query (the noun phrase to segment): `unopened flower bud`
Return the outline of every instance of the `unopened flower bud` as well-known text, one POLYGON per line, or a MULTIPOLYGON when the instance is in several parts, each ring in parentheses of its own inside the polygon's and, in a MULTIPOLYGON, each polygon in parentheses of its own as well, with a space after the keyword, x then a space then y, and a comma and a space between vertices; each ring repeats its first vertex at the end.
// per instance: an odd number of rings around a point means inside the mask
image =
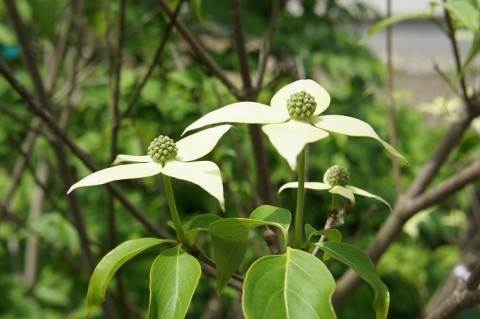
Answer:
POLYGON ((339 165, 335 165, 331 167, 325 172, 324 178, 324 182, 332 186, 345 186, 349 184, 350 179, 350 175, 347 169, 346 168, 339 165))
POLYGON ((154 161, 163 165, 167 161, 176 157, 177 155, 178 149, 175 143, 172 139, 167 136, 160 135, 151 142, 148 148, 148 154, 154 161))
POLYGON ((308 119, 313 115, 317 105, 313 96, 308 93, 304 91, 299 92, 295 93, 290 96, 287 101, 287 109, 291 118, 296 119, 308 119))

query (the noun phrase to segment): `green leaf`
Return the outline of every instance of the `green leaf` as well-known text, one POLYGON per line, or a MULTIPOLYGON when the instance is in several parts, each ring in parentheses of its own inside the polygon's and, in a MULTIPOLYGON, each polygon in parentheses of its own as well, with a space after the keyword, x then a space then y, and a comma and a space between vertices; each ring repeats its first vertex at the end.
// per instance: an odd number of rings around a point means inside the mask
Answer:
POLYGON ((268 256, 263 257, 254 262, 248 271, 245 279, 242 300, 242 305, 246 319, 268 318, 337 318, 330 300, 335 288, 335 280, 323 262, 308 253, 288 247, 285 254, 268 256))
POLYGON ((478 8, 477 8, 467 1, 457 0, 445 2, 444 6, 450 13, 453 16, 459 21, 467 28, 474 33, 478 31, 479 26, 479 22, 480 16, 478 8))
POLYGON ((408 14, 404 14, 390 17, 379 22, 371 27, 368 32, 369 36, 373 36, 374 35, 381 30, 382 30, 391 26, 408 20, 417 19, 431 19, 433 15, 426 13, 406 13, 408 14))
POLYGON ((307 242, 311 242, 311 237, 316 236, 324 236, 330 241, 334 241, 339 242, 342 240, 342 236, 340 231, 336 229, 329 229, 317 230, 310 225, 311 224, 306 224, 305 226, 305 230, 307 241, 307 242))
POLYGON ((468 55, 464 63, 463 64, 460 74, 460 76, 463 76, 467 68, 480 52, 480 29, 475 33, 473 42, 468 55))
POLYGON ((91 277, 89 284, 87 295, 87 315, 92 311, 94 307, 104 301, 106 290, 111 279, 117 270, 126 262, 143 251, 155 245, 166 243, 172 243, 176 241, 171 240, 152 238, 141 238, 124 242, 116 247, 103 257, 96 267, 91 277))
POLYGON ((239 267, 242 263, 247 250, 249 231, 254 228, 267 225, 276 227, 282 231, 283 237, 283 243, 288 243, 288 230, 291 219, 291 213, 285 209, 272 206, 260 206, 251 214, 251 218, 247 219, 243 218, 228 218, 212 222, 209 227, 209 232, 211 236, 214 250, 213 255, 217 271, 217 291, 220 293, 226 285, 230 277, 239 267))
POLYGON ((324 242, 313 244, 319 247, 326 253, 355 270, 361 278, 367 282, 372 288, 374 292, 374 299, 373 306, 375 310, 377 319, 386 319, 388 312, 390 299, 388 289, 377 274, 374 265, 368 257, 360 250, 356 247, 347 243, 337 242, 324 242))
POLYGON ((215 262, 217 273, 217 292, 220 293, 226 285, 229 279, 242 263, 246 253, 248 244, 248 234, 250 228, 246 227, 239 219, 225 219, 214 222, 210 225, 209 230, 212 239, 213 249, 213 259, 215 262))
POLYGON ((207 232, 209 225, 213 222, 221 219, 221 217, 217 215, 211 214, 203 214, 196 217, 190 221, 184 224, 183 226, 186 231, 184 240, 188 242, 189 244, 194 245, 198 237, 199 232, 207 232))
POLYGON ((193 257, 181 249, 181 245, 165 251, 157 257, 152 265, 150 273, 150 301, 148 319, 162 319, 177 318, 181 319, 185 318, 188 308, 201 275, 201 267, 198 261, 193 257))
POLYGON ((287 232, 290 226, 291 220, 291 213, 286 209, 268 205, 264 205, 256 208, 251 214, 249 218, 251 219, 264 221, 271 222, 277 225, 287 232))
POLYGON ((35 21, 40 34, 50 41, 52 43, 54 43, 55 29, 55 15, 57 14, 59 6, 58 5, 57 0, 29 0, 32 9, 33 17, 35 21))

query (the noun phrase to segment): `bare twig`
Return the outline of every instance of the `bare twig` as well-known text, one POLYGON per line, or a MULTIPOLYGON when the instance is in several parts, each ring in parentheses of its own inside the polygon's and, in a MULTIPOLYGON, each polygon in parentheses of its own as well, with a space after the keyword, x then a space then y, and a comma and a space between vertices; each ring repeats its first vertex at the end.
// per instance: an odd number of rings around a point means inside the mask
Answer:
POLYGON ((83 0, 72 0, 71 3, 68 16, 66 20, 68 24, 63 28, 63 32, 59 39, 55 49, 52 55, 51 61, 52 61, 48 74, 45 81, 45 86, 47 93, 52 93, 58 79, 58 75, 61 68, 62 63, 67 51, 69 39, 71 38, 72 29, 77 22, 77 18, 81 13, 83 5, 83 0))
POLYGON ((454 290, 450 296, 443 302, 441 307, 438 308, 433 312, 425 317, 425 319, 442 319, 451 318, 451 316, 463 309, 474 306, 480 303, 480 290, 468 290, 465 286, 465 282, 459 279, 454 290))
MULTIPOLYGON (((0 72, 9 83, 14 90, 23 98, 31 112, 41 118, 42 120, 54 135, 66 145, 90 170, 95 171, 99 170, 100 168, 70 137, 64 130, 60 128, 58 124, 51 114, 41 107, 37 100, 18 82, 6 64, 0 59, 0 72)), ((111 183, 106 185, 109 189, 113 191, 115 195, 124 206, 138 220, 151 232, 163 238, 169 238, 170 236, 167 232, 157 226, 151 221, 134 205, 126 197, 114 184, 111 183)))
MULTIPOLYGON (((39 242, 37 235, 34 233, 29 233, 26 244, 25 253, 24 281, 29 285, 33 285, 35 283, 37 276, 38 256, 39 242)), ((36 187, 32 192, 32 198, 29 210, 29 223, 34 224, 41 216, 43 208, 43 202, 45 194, 43 187, 36 187)), ((46 158, 41 158, 37 170, 36 174, 39 181, 44 184, 48 178, 49 172, 49 167, 46 158)))
POLYGON ((259 60, 259 67, 256 80, 256 84, 255 89, 257 93, 261 90, 263 84, 265 72, 267 67, 269 57, 271 52, 271 48, 277 25, 277 19, 280 7, 280 0, 272 0, 272 4, 271 8, 269 28, 263 43, 262 49, 260 53, 259 60))
POLYGON ((230 13, 232 20, 232 24, 236 51, 239 64, 240 74, 242 79, 243 85, 241 96, 240 100, 254 100, 256 96, 255 92, 253 92, 252 84, 250 74, 250 69, 248 65, 248 56, 245 39, 244 39, 240 4, 238 0, 229 0, 230 13))
POLYGON ((445 137, 440 143, 436 150, 432 155, 427 163, 423 167, 408 190, 408 197, 412 198, 422 193, 430 184, 443 164, 444 164, 452 150, 454 149, 457 144, 461 139, 473 120, 479 114, 469 113, 457 122, 453 123, 449 129, 445 137))
MULTIPOLYGON (((394 86, 393 52, 392 45, 392 28, 393 27, 389 26, 386 31, 387 58, 388 78, 388 100, 389 108, 388 112, 389 116, 389 141, 391 145, 395 148, 397 148, 397 135, 396 120, 395 101, 393 96, 394 86)), ((402 193, 403 189, 401 178, 400 167, 398 157, 391 155, 391 162, 394 175, 396 188, 398 194, 402 193)), ((387 0, 387 18, 391 16, 392 0, 387 0)))
MULTIPOLYGON (((480 158, 461 171, 448 179, 429 192, 417 196, 401 195, 398 200, 393 211, 377 233, 375 239, 366 252, 373 262, 377 262, 381 256, 401 231, 406 221, 416 213, 421 210, 443 201, 447 197, 453 194, 467 185, 480 178, 480 158)), ((344 275, 337 283, 337 289, 334 295, 333 302, 338 304, 351 293, 360 282, 359 278, 353 270, 348 270, 344 275)))
POLYGON ((444 8, 444 14, 448 32, 447 31, 447 36, 449 37, 452 47, 453 52, 453 56, 458 75, 460 76, 459 80, 461 89, 463 94, 463 99, 467 104, 470 99, 467 90, 467 86, 464 74, 461 73, 462 65, 461 58, 455 34, 455 29, 454 29, 450 14, 446 8, 444 8))
POLYGON ((169 16, 170 20, 175 22, 175 25, 177 29, 182 36, 189 44, 195 54, 202 62, 207 68, 213 74, 229 89, 231 93, 238 97, 238 90, 234 84, 227 77, 225 73, 216 63, 212 58, 209 53, 205 50, 198 40, 186 25, 179 19, 173 19, 174 13, 170 7, 166 0, 158 0, 158 3, 164 12, 169 16))
POLYGON ((163 36, 156 50, 154 57, 147 70, 147 71, 139 85, 136 87, 134 92, 132 95, 126 108, 119 117, 115 119, 115 125, 118 126, 121 120, 129 116, 134 106, 137 102, 144 87, 150 78, 152 74, 154 69, 158 64, 163 53, 166 44, 181 8, 183 1, 184 0, 180 0, 177 5, 169 23, 166 28, 163 36))

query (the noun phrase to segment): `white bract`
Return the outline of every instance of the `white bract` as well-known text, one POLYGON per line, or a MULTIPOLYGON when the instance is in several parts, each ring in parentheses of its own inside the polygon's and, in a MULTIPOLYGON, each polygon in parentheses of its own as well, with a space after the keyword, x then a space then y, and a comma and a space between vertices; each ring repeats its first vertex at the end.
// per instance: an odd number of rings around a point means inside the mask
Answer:
MULTIPOLYGON (((349 185, 331 185, 327 182, 326 173, 323 179, 324 182, 305 182, 303 186, 307 189, 318 190, 328 190, 330 193, 337 194, 346 198, 351 202, 352 206, 355 205, 355 199, 354 194, 375 199, 387 205, 392 212, 392 208, 389 203, 380 197, 359 188, 349 185)), ((298 188, 298 182, 291 182, 284 185, 279 189, 279 193, 285 189, 290 188, 298 188)))
POLYGON ((392 146, 381 139, 370 125, 355 118, 339 115, 319 115, 328 108, 330 101, 330 96, 324 88, 313 80, 299 80, 285 86, 276 93, 271 100, 270 106, 255 102, 237 102, 218 109, 207 114, 187 127, 183 133, 209 125, 223 123, 267 124, 262 129, 282 157, 286 159, 293 170, 296 166, 297 157, 304 148, 306 144, 315 142, 329 136, 329 131, 350 136, 362 136, 376 139, 392 154, 406 161, 392 146), (305 113, 299 115, 292 112, 289 99, 296 97, 300 93, 308 96, 306 103, 308 107, 304 109, 305 113), (312 115, 309 109, 312 105, 312 97, 314 110, 312 115))
POLYGON ((110 167, 91 174, 73 185, 68 191, 68 193, 77 188, 104 184, 113 181, 146 177, 162 173, 163 174, 175 178, 189 181, 201 187, 213 196, 218 200, 222 209, 224 209, 224 202, 223 187, 220 170, 215 163, 208 161, 194 161, 209 153, 215 146, 221 137, 227 132, 231 125, 223 125, 204 130, 191 135, 184 138, 175 143, 177 148, 177 154, 174 158, 165 160, 164 164, 155 161, 148 155, 141 156, 127 155, 119 154, 112 165, 116 165, 121 163, 130 162, 130 164, 119 165, 110 167))

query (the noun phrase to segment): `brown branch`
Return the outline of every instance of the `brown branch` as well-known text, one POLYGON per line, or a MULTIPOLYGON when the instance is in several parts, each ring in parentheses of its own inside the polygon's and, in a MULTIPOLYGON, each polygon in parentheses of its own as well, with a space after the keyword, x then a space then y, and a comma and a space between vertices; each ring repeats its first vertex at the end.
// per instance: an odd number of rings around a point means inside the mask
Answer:
MULTIPOLYGON (((406 221, 420 210, 443 201, 447 197, 453 194, 467 185, 480 178, 480 159, 478 159, 460 172, 445 181, 431 191, 417 197, 410 197, 406 195, 400 196, 394 208, 394 210, 377 233, 375 239, 367 250, 367 254, 374 263, 376 263, 389 246, 400 233, 406 221)), ((355 289, 360 282, 360 279, 353 270, 348 270, 337 282, 337 287, 333 299, 334 304, 339 304, 355 289)))
POLYGON ((250 74, 250 70, 248 64, 248 55, 246 47, 246 43, 244 38, 240 4, 238 0, 229 0, 229 6, 233 29, 235 46, 239 65, 240 73, 242 80, 243 84, 243 88, 241 94, 242 95, 241 100, 252 100, 256 99, 255 92, 253 92, 252 84, 250 74))
POLYGON ((270 22, 268 31, 263 43, 263 46, 259 58, 259 66, 257 76, 255 89, 257 93, 261 90, 263 83, 268 60, 269 56, 270 56, 273 39, 276 31, 278 14, 280 10, 280 0, 272 0, 272 4, 270 16, 270 22))
POLYGON ((158 0, 158 3, 162 9, 169 17, 171 21, 175 21, 175 25, 177 29, 182 36, 189 44, 195 54, 199 59, 205 66, 214 75, 229 89, 231 93, 237 97, 239 97, 239 93, 236 87, 227 77, 225 73, 216 63, 211 57, 187 26, 179 19, 173 19, 174 14, 172 10, 166 0, 158 0))
POLYGON ((462 74, 462 64, 459 50, 458 45, 455 34, 455 30, 452 22, 450 14, 446 8, 444 8, 444 14, 447 27, 447 36, 449 37, 452 47, 454 60, 457 71, 457 73, 460 77, 459 81, 463 95, 463 99, 467 104, 470 99, 467 90, 467 86, 464 74, 462 74))
POLYGON ((58 43, 52 55, 52 62, 45 80, 45 87, 47 92, 50 93, 52 92, 58 79, 58 75, 60 70, 60 67, 63 61, 67 51, 67 45, 72 35, 72 31, 74 26, 77 22, 77 18, 81 13, 83 5, 83 0, 73 0, 71 4, 67 20, 67 24, 65 28, 63 28, 63 32, 59 39, 58 43))
MULTIPOLYGON (((388 111, 389 133, 389 141, 391 145, 396 149, 398 144, 397 134, 396 117, 395 104, 395 100, 393 95, 394 89, 394 79, 393 56, 392 31, 392 28, 390 25, 386 30, 386 35, 388 80, 387 90, 388 92, 388 111)), ((392 168, 394 175, 397 194, 401 194, 403 191, 403 187, 401 177, 400 167, 399 160, 396 156, 390 155, 392 168)), ((387 0, 387 17, 388 19, 391 15, 392 0, 387 0)))
POLYGON ((432 190, 404 203, 402 215, 404 219, 407 219, 414 215, 415 213, 445 200, 447 197, 480 178, 480 157, 478 159, 458 173, 446 180, 432 190))
POLYGON ((474 291, 477 290, 480 284, 480 262, 478 262, 475 266, 471 273, 466 283, 466 289, 470 291, 474 291))
POLYGON ((425 190, 430 184, 437 174, 439 170, 446 160, 451 152, 459 142, 463 136, 463 135, 477 115, 479 114, 467 113, 464 118, 452 124, 448 131, 448 133, 437 148, 437 149, 430 158, 430 159, 423 167, 408 190, 408 197, 413 198, 424 192, 425 190))
POLYGON ((480 304, 480 290, 468 290, 465 286, 465 282, 461 279, 457 281, 457 284, 454 290, 451 294, 446 300, 441 303, 443 304, 433 312, 425 317, 425 319, 440 319, 451 318, 451 316, 465 308, 472 307, 476 305, 480 304))
POLYGON ((14 29, 21 48, 22 54, 22 58, 25 64, 41 102, 45 107, 49 107, 48 99, 41 78, 36 62, 34 59, 35 56, 30 44, 26 31, 18 11, 16 5, 13 0, 4 0, 7 15, 14 29))
POLYGON ((172 17, 165 30, 162 39, 159 44, 156 50, 154 57, 147 70, 147 71, 139 85, 136 87, 134 92, 131 97, 127 106, 123 113, 119 117, 115 119, 115 125, 118 126, 121 120, 128 117, 134 106, 137 102, 144 87, 150 78, 152 74, 155 67, 157 66, 164 51, 165 46, 169 37, 181 8, 183 1, 184 0, 180 0, 176 7, 172 17))
MULTIPOLYGON (((61 129, 56 121, 49 112, 42 108, 38 102, 16 79, 5 63, 0 59, 0 72, 9 83, 14 90, 19 94, 26 103, 30 111, 41 119, 55 136, 65 144, 70 150, 79 159, 92 171, 98 171, 100 168, 70 137, 63 129, 61 129)), ((169 238, 170 236, 167 232, 157 226, 142 212, 134 205, 127 198, 114 184, 110 183, 105 186, 108 188, 114 193, 117 198, 132 215, 146 227, 151 233, 163 238, 169 238)))

